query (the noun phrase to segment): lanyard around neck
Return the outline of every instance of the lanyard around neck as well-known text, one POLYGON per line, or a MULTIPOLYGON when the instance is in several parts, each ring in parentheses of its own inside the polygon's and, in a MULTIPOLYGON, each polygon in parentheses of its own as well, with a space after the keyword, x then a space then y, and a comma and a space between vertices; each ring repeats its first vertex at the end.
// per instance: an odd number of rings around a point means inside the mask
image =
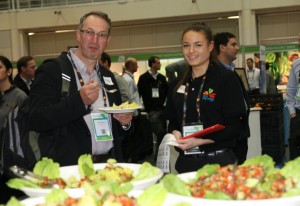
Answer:
MULTIPOLYGON (((83 85, 84 87, 84 81, 74 62, 70 53, 71 52, 68 52, 68 56, 71 61, 71 63, 76 72, 77 76, 79 80, 79 82, 82 88, 83 85)), ((104 103, 105 108, 107 106, 106 99, 107 99, 105 91, 102 86, 102 94, 104 95, 102 95, 104 103)), ((101 79, 100 69, 99 68, 98 64, 97 64, 95 69, 99 77, 100 81, 100 82, 103 86, 103 83, 101 79)), ((88 109, 91 110, 91 105, 88 105, 88 109)))
MULTIPOLYGON (((201 124, 200 115, 200 103, 201 95, 205 81, 206 77, 206 74, 204 74, 204 75, 201 82, 199 91, 198 92, 196 100, 196 107, 198 115, 198 120, 201 124)), ((187 98, 189 94, 188 95, 190 83, 188 82, 186 83, 184 99, 183 110, 183 124, 184 126, 186 122, 186 118, 187 102, 187 98)))

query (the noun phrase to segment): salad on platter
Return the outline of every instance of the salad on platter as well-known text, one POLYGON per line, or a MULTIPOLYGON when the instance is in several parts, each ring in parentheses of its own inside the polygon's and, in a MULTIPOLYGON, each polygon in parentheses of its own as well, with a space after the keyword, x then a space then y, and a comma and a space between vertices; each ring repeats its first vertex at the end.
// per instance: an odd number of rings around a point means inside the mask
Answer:
POLYGON ((86 154, 80 156, 78 160, 78 166, 73 166, 59 167, 59 164, 53 161, 52 159, 44 158, 38 162, 36 164, 32 172, 45 178, 36 184, 26 180, 19 178, 14 178, 8 181, 8 186, 15 189, 32 188, 43 189, 43 185, 47 184, 49 180, 50 181, 55 181, 55 183, 59 184, 60 188, 66 189, 75 188, 81 188, 86 181, 92 185, 101 182, 114 181, 120 184, 128 183, 135 184, 151 178, 155 177, 156 181, 161 178, 163 174, 161 170, 151 165, 150 163, 146 162, 140 165, 134 164, 118 163, 113 159, 109 159, 105 165, 105 163, 99 164, 93 164, 92 158, 90 154, 86 154))
POLYGON ((222 167, 216 164, 211 165, 207 165, 193 173, 193 178, 183 178, 186 174, 175 175, 173 174, 168 174, 160 181, 169 192, 175 194, 195 198, 199 198, 221 200, 260 200, 298 196, 300 195, 300 157, 294 160, 287 162, 284 167, 280 169, 274 167, 274 162, 270 156, 266 155, 263 155, 246 160, 242 165, 238 166, 230 165, 222 167))
POLYGON ((61 189, 53 189, 48 195, 41 197, 30 198, 20 201, 13 197, 9 201, 6 205, 9 206, 87 206, 85 205, 92 206, 155 206, 191 206, 191 204, 185 203, 178 199, 172 199, 168 197, 168 192, 162 185, 158 184, 153 185, 144 190, 136 190, 138 191, 131 190, 131 186, 128 183, 121 185, 116 182, 111 183, 97 184, 92 185, 88 183, 84 183, 84 193, 79 197, 72 197, 65 191, 61 189))

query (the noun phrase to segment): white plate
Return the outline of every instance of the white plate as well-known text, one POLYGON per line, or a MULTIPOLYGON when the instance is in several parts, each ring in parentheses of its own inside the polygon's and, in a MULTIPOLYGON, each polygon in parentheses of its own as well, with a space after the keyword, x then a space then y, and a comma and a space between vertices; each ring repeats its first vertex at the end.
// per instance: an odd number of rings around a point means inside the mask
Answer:
POLYGON ((98 110, 108 113, 132 113, 136 111, 137 109, 141 109, 142 107, 131 108, 121 109, 114 108, 110 107, 104 107, 102 108, 98 108, 98 110))
MULTIPOLYGON (((213 200, 209 199, 197 198, 189 197, 170 193, 168 196, 174 199, 180 200, 183 202, 189 203, 192 205, 201 205, 222 206, 273 206, 300 206, 300 196, 291 197, 287 198, 276 198, 272 199, 256 200, 213 200)), ((186 182, 196 177, 196 172, 188 172, 190 173, 185 173, 177 175, 181 179, 186 182)))
MULTIPOLYGON (((150 178, 138 181, 136 181, 132 182, 133 188, 133 189, 137 190, 144 189, 151 185, 156 183, 163 175, 163 171, 159 170, 159 174, 150 178)), ((80 176, 77 165, 73 166, 70 166, 60 167, 60 176, 64 179, 66 179, 70 177, 70 176, 74 176, 78 179, 80 179, 80 176)), ((22 190, 27 196, 32 197, 36 197, 43 196, 50 193, 52 189, 32 188, 24 187, 19 190, 22 190)), ((133 170, 133 177, 137 174, 141 164, 119 163, 116 164, 119 165, 125 168, 129 168, 129 169, 133 170)), ((65 189, 68 194, 72 197, 77 197, 81 196, 84 192, 82 188, 74 188, 70 189, 65 189)), ((108 164, 106 163, 97 163, 99 164, 94 164, 94 168, 95 170, 102 169, 108 164)))
MULTIPOLYGON (((28 198, 22 201, 21 201, 24 206, 34 206, 38 204, 42 204, 45 203, 45 197, 30 197, 32 198, 28 198)), ((163 204, 163 206, 172 206, 184 202, 180 199, 182 198, 175 197, 169 194, 168 194, 163 204)), ((129 192, 129 196, 132 196, 137 198, 139 195, 143 193, 143 191, 141 190, 131 190, 133 191, 129 192)), ((81 195, 77 197, 81 197, 83 195, 81 195)))

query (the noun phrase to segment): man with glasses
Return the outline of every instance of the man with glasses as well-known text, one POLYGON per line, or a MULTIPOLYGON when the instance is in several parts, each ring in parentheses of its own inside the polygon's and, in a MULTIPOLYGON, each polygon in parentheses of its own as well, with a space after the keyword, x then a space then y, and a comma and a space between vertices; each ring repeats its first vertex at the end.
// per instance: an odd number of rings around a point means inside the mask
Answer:
POLYGON ((121 133, 127 132, 131 127, 132 113, 107 114, 99 111, 99 108, 108 107, 114 104, 121 105, 121 96, 116 81, 112 72, 98 65, 98 60, 106 48, 110 40, 111 22, 107 14, 100 12, 90 12, 81 17, 80 22, 76 31, 76 39, 78 43, 78 48, 71 48, 67 53, 63 52, 57 59, 61 61, 68 67, 69 72, 64 75, 56 61, 46 61, 37 69, 35 80, 30 95, 30 125, 32 129, 40 133, 38 140, 38 145, 41 152, 41 157, 48 157, 61 164, 61 166, 77 164, 78 157, 83 154, 91 154, 94 162, 105 162, 109 158, 115 158, 119 161, 122 161, 121 142, 120 136, 125 136, 121 133), (66 95, 62 96, 62 84, 66 82, 61 79, 69 80, 69 89, 66 95), (103 88, 110 90, 116 89, 117 91, 113 93, 106 92, 103 88))
POLYGON ((14 85, 15 85, 22 90, 28 95, 29 95, 30 90, 34 77, 36 68, 36 64, 34 59, 30 56, 23 56, 18 60, 17 65, 18 73, 14 79, 14 85))

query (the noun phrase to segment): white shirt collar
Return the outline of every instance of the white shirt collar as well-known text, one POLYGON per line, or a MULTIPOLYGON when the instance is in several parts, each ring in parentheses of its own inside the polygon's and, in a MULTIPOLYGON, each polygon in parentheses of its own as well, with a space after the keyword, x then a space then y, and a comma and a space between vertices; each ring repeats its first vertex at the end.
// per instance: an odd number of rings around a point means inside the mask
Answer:
MULTIPOLYGON (((87 73, 87 67, 81 60, 81 59, 76 56, 75 53, 78 49, 79 48, 70 48, 70 52, 69 52, 71 56, 78 71, 79 72, 82 74, 83 73, 87 73)), ((99 69, 98 62, 97 60, 96 65, 96 70, 98 70, 99 69)), ((93 73, 96 72, 95 69, 93 73)))
POLYGON ((158 73, 158 72, 155 74, 152 73, 151 70, 148 70, 149 74, 155 79, 157 79, 158 73))

